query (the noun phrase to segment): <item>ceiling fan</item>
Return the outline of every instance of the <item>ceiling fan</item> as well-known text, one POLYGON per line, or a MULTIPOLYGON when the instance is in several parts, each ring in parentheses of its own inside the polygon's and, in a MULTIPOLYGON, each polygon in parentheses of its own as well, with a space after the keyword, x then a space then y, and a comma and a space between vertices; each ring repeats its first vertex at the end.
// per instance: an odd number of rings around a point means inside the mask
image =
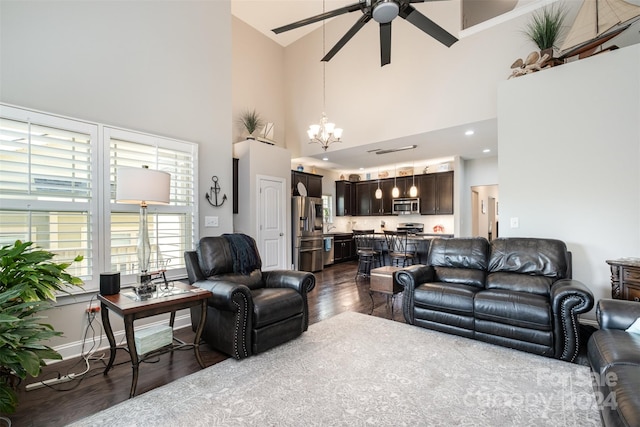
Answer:
POLYGON ((414 8, 411 4, 434 0, 360 0, 356 3, 301 20, 272 30, 277 34, 340 15, 360 10, 363 14, 360 18, 321 60, 326 62, 330 60, 363 26, 372 19, 380 24, 381 67, 390 63, 391 49, 391 22, 398 16, 408 21, 415 26, 448 47, 459 40, 414 8))

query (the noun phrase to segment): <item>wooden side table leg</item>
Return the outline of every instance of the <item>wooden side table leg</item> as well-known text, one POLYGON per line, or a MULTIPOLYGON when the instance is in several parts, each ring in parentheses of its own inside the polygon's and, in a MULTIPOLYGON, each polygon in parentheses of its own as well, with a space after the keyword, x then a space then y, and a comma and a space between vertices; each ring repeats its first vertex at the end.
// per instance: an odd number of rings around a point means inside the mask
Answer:
POLYGON ((200 321, 196 330, 196 334, 194 340, 194 352, 197 360, 201 368, 205 368, 206 367, 201 357, 199 346, 202 333, 206 322, 207 310, 207 300, 203 299, 201 302, 201 310, 200 321))
POLYGON ((116 354, 116 344, 115 339, 110 322, 109 315, 109 311, 107 307, 104 303, 101 303, 101 317, 103 326, 109 343, 110 349, 110 354, 108 363, 102 375, 107 375, 108 371, 112 368, 115 358, 116 354))
POLYGON ((132 383, 129 398, 133 397, 135 394, 138 379, 139 367, 139 359, 136 348, 135 344, 135 340, 133 322, 133 316, 128 315, 124 317, 125 334, 131 360, 132 366, 132 383))

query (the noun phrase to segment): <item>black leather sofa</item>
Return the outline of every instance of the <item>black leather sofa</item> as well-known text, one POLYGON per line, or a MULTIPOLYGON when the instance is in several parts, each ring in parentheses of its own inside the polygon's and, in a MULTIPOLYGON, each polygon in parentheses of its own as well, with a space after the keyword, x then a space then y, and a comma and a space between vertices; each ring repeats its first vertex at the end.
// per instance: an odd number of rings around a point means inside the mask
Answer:
POLYGON ((585 285, 571 278, 571 258, 564 242, 552 239, 526 238, 498 238, 489 243, 485 238, 437 238, 432 240, 427 258, 427 264, 411 266, 395 273, 396 280, 404 287, 403 312, 407 323, 431 329, 477 339, 519 350, 573 362, 578 354, 580 345, 578 314, 589 311, 594 305, 593 295, 585 285))
MULTIPOLYGON (((232 234, 214 237, 206 237, 201 239, 196 250, 184 252, 189 284, 209 290, 214 294, 208 301, 207 317, 203 333, 204 340, 211 346, 237 359, 241 359, 267 350, 299 336, 308 329, 308 312, 307 293, 315 287, 315 277, 312 273, 286 270, 261 271, 261 260, 254 239, 243 234, 232 234)), ((195 330, 200 318, 200 310, 191 310, 192 325, 195 330)))
POLYGON ((603 299, 598 302, 596 314, 600 329, 594 332, 589 339, 587 348, 588 359, 593 372, 593 382, 597 400, 604 425, 609 426, 640 426, 640 334, 633 334, 625 331, 636 319, 640 318, 640 303, 634 301, 603 299))

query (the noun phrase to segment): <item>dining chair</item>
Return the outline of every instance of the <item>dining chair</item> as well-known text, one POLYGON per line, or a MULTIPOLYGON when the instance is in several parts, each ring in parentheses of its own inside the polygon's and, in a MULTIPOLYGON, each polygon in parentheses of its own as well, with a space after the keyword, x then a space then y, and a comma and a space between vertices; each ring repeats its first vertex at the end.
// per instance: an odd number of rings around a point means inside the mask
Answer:
POLYGON ((370 277, 371 268, 376 265, 381 266, 380 259, 381 252, 375 248, 375 235, 373 229, 369 229, 365 230, 353 230, 353 235, 356 245, 356 252, 358 256, 358 269, 356 274, 356 278, 360 276, 365 277, 370 277))
POLYGON ((391 266, 399 266, 403 267, 414 264, 415 254, 415 246, 408 242, 408 232, 404 231, 396 231, 384 230, 385 239, 387 244, 389 258, 391 266))

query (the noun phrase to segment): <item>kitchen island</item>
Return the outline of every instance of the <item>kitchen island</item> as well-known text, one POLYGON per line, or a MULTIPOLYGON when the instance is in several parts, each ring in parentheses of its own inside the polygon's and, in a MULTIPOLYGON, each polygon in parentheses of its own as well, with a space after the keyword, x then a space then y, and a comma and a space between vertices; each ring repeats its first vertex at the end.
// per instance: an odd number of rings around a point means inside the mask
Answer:
MULTIPOLYGON (((408 236, 408 247, 415 252, 415 264, 425 263, 426 261, 431 240, 435 238, 453 238, 454 234, 434 233, 410 233, 408 236)), ((351 260, 356 256, 355 244, 352 233, 343 232, 324 233, 324 237, 334 237, 335 241, 334 245, 341 255, 336 254, 335 259, 335 263, 351 260), (350 249, 344 249, 347 245, 350 249), (346 256, 347 253, 351 255, 346 256)), ((383 256, 383 265, 391 265, 388 255, 388 249, 385 237, 384 232, 374 232, 375 245, 375 249, 380 251, 383 256)))

